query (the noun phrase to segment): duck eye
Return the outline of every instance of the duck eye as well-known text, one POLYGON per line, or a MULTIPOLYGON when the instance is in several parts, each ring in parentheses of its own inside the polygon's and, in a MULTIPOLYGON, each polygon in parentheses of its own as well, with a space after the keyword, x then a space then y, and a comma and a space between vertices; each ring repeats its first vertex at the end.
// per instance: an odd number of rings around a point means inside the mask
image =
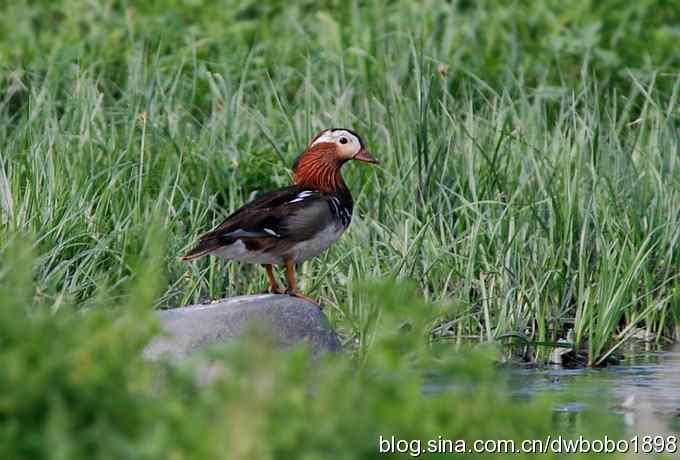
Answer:
POLYGON ((344 137, 340 138, 339 142, 342 144, 346 144, 348 143, 348 139, 344 137))

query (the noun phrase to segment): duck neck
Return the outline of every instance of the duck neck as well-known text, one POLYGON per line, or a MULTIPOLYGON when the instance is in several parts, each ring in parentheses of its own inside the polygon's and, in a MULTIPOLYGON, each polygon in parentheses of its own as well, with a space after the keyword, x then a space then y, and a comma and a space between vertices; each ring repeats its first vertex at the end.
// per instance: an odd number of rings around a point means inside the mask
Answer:
POLYGON ((323 192, 350 196, 349 190, 342 177, 341 170, 344 161, 338 160, 334 154, 334 146, 331 144, 319 144, 307 150, 296 160, 293 168, 294 176, 294 184, 299 185, 313 187, 323 192))

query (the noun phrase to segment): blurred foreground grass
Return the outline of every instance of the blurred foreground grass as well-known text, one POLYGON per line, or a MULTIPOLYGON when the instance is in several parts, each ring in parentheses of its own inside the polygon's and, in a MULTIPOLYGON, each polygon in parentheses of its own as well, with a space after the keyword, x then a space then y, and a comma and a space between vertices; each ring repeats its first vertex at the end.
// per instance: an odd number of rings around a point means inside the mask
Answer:
MULTIPOLYGON (((8 459, 230 459, 373 459, 378 457, 378 437, 419 440, 424 449, 429 439, 473 440, 480 439, 539 439, 560 434, 576 439, 580 433, 594 440, 604 434, 621 437, 621 427, 599 412, 600 402, 565 425, 552 412, 553 401, 541 397, 525 403, 509 397, 503 378, 492 366, 493 353, 483 348, 459 354, 445 348, 433 354, 421 326, 437 314, 437 307, 419 299, 410 288, 400 288, 388 283, 360 288, 361 294, 378 314, 372 324, 374 341, 362 361, 347 355, 327 356, 313 366, 304 348, 284 353, 269 346, 265 337, 255 335, 237 346, 212 350, 209 356, 221 364, 210 383, 199 385, 194 372, 206 363, 200 360, 177 367, 142 362, 141 349, 155 331, 153 300, 160 280, 152 247, 146 255, 151 261, 134 269, 134 280, 126 289, 125 301, 100 305, 77 315, 70 304, 53 313, 29 307, 36 290, 31 278, 31 255, 27 245, 14 244, 5 257, 12 270, 2 269, 0 279, 0 457, 8 459), (423 391, 426 375, 434 372, 449 385, 449 389, 428 394, 423 391), (403 308, 404 298, 419 309, 403 308), (410 329, 394 327, 405 323, 413 325, 410 329)), ((548 458, 554 455, 526 454, 526 458, 548 458)), ((420 458, 440 458, 424 454, 420 458)))

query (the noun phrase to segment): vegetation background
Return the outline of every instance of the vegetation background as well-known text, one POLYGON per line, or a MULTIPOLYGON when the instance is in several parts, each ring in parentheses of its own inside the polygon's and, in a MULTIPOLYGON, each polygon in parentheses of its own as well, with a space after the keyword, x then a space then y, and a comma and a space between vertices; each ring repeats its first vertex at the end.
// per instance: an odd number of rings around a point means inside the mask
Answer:
MULTIPOLYGON (((674 248, 680 236, 679 75, 680 2, 673 0, 527 1, 234 1, 168 0, 134 1, 18 0, 0 2, 0 355, 0 442, 3 458, 329 458, 374 458, 378 431, 425 439, 440 432, 448 437, 534 437, 556 428, 547 402, 520 403, 507 399, 484 351, 470 356, 447 345, 433 353, 432 339, 500 343, 516 340, 533 345, 568 339, 589 365, 605 364, 640 328, 652 333, 660 344, 678 337, 680 320, 679 252, 674 248), (154 329, 149 309, 265 290, 265 276, 259 268, 208 259, 187 267, 175 258, 201 233, 256 193, 289 183, 291 163, 315 131, 328 126, 348 126, 361 133, 382 163, 380 168, 347 167, 345 172, 357 205, 351 231, 325 255, 303 266, 304 290, 322 301, 332 321, 356 353, 351 362, 336 358, 312 372, 303 353, 281 356, 254 343, 228 352, 226 379, 198 392, 187 371, 169 369, 161 390, 137 355, 154 329), (423 396, 421 370, 435 365, 444 376, 475 383, 475 391, 423 396), (398 333, 404 320, 420 325, 421 337, 398 333)), ((544 363, 549 347, 512 348, 521 359, 544 363)), ((599 417, 583 416, 590 432, 618 429, 599 417)))

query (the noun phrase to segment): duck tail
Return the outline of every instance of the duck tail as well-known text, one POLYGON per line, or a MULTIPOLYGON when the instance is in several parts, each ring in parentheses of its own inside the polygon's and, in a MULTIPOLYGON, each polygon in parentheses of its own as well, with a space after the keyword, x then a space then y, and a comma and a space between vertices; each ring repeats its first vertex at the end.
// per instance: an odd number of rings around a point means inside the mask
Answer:
POLYGON ((190 261, 198 259, 212 252, 220 247, 220 245, 217 240, 211 239, 201 241, 193 248, 185 254, 179 257, 180 260, 185 261, 190 261))

